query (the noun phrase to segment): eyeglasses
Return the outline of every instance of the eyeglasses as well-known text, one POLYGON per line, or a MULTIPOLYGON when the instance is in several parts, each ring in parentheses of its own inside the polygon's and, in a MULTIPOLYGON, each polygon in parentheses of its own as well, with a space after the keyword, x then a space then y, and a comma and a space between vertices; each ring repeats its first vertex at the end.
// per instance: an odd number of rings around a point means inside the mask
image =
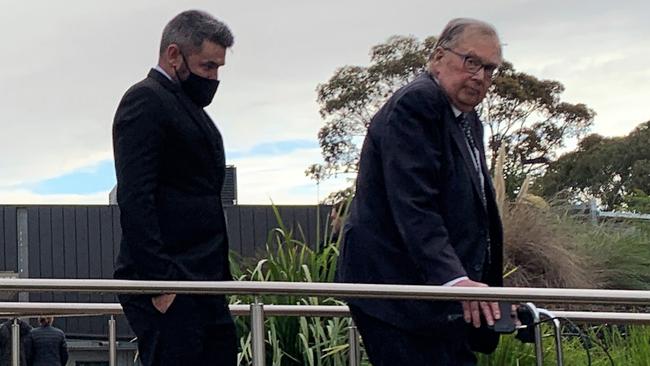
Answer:
POLYGON ((494 64, 490 63, 485 63, 479 58, 475 56, 467 54, 463 54, 455 51, 450 48, 446 47, 442 47, 443 49, 448 51, 458 56, 463 59, 463 66, 465 70, 473 74, 478 73, 483 68, 486 77, 492 78, 496 72, 499 65, 494 64))

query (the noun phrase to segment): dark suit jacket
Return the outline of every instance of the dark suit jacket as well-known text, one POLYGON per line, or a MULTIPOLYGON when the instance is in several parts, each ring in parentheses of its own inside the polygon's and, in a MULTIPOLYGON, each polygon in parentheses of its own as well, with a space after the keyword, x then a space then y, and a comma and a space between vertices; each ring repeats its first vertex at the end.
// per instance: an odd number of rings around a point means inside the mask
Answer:
POLYGON ((225 158, 221 135, 206 113, 189 99, 178 86, 156 70, 151 70, 147 78, 131 87, 122 98, 115 116, 113 128, 113 143, 118 186, 117 197, 121 213, 122 241, 116 264, 115 278, 149 280, 231 280, 228 263, 228 242, 224 214, 221 202, 221 191, 225 174, 225 158))
MULTIPOLYGON (((12 329, 13 319, 9 319, 0 325, 0 365, 11 365, 12 357, 12 329)), ((26 366, 27 364, 24 343, 32 328, 26 321, 19 319, 18 321, 20 332, 21 347, 20 364, 22 366, 26 366)))
POLYGON ((26 339, 24 343, 28 366, 65 366, 68 359, 68 353, 66 341, 64 333, 60 329, 50 326, 41 326, 43 327, 34 328, 26 339))
MULTIPOLYGON (((486 188, 487 210, 481 202, 479 178, 468 150, 464 135, 456 120, 447 97, 429 74, 425 73, 395 93, 372 119, 362 149, 356 192, 344 232, 344 244, 340 256, 338 279, 343 282, 358 283, 440 285, 462 276, 494 286, 502 286, 502 229, 495 201, 495 196, 485 161, 482 126, 475 112, 468 115, 474 130, 474 136, 480 150, 486 188), (488 235, 491 242, 491 258, 487 258, 488 235)), ((451 315, 463 313, 459 302, 452 302, 358 299, 349 299, 350 303, 360 308, 367 314, 407 330, 425 330, 444 325, 451 315)))

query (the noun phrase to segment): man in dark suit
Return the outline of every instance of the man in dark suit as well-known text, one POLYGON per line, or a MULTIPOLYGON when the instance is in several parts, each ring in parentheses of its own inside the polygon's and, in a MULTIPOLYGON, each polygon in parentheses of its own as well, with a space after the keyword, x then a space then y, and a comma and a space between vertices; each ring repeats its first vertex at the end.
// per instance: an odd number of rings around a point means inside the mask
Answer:
MULTIPOLYGON (((223 142, 219 131, 203 108, 210 104, 219 84, 218 71, 225 63, 226 50, 233 45, 233 36, 226 25, 205 12, 187 11, 178 15, 168 23, 163 32, 158 63, 145 79, 131 87, 121 100, 114 119, 113 140, 117 180, 117 198, 120 209, 123 236, 115 272, 117 279, 212 281, 231 280, 228 259, 228 242, 224 215, 220 196, 225 174, 225 162, 223 142)), ((235 365, 237 350, 236 331, 224 296, 160 294, 119 296, 131 327, 138 337, 139 354, 143 365, 235 365)))
MULTIPOLYGON (((493 27, 483 22, 470 19, 454 19, 444 29, 429 60, 427 72, 396 92, 372 119, 362 150, 355 196, 344 232, 344 243, 341 254, 338 277, 342 282, 460 286, 502 286, 502 229, 484 153, 482 126, 474 109, 484 98, 495 70, 502 61, 500 42, 493 27)), ((501 316, 497 303, 475 302, 450 302, 368 299, 349 299, 349 305, 373 365, 475 365, 476 359, 472 351, 491 352, 496 346, 498 336, 481 326, 481 315, 489 325, 501 316)))
POLYGON ((69 358, 65 335, 63 331, 57 328, 52 326, 53 321, 53 317, 39 317, 40 327, 32 329, 26 338, 24 343, 27 366, 65 366, 69 358))

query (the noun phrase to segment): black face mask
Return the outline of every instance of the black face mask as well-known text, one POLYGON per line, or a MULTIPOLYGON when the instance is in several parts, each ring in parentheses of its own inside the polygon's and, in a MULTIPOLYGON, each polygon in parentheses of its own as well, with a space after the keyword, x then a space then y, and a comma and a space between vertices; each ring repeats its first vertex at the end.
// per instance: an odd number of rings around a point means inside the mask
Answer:
POLYGON ((185 57, 181 54, 184 62, 189 72, 188 78, 184 80, 179 79, 177 71, 176 73, 182 89, 191 100, 199 107, 203 108, 209 105, 212 101, 220 83, 219 80, 215 80, 202 77, 192 72, 185 57))

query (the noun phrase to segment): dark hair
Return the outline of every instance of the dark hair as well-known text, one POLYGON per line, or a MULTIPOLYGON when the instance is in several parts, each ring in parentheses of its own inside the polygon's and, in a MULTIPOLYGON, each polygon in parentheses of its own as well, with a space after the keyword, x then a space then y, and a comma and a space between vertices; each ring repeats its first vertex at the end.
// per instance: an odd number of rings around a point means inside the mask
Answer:
POLYGON ((181 13, 174 17, 164 28, 160 46, 160 53, 162 54, 170 44, 177 44, 183 53, 190 54, 200 51, 202 45, 205 40, 218 44, 225 48, 231 47, 234 42, 234 38, 230 30, 226 24, 216 19, 206 12, 195 10, 189 10, 181 13))

